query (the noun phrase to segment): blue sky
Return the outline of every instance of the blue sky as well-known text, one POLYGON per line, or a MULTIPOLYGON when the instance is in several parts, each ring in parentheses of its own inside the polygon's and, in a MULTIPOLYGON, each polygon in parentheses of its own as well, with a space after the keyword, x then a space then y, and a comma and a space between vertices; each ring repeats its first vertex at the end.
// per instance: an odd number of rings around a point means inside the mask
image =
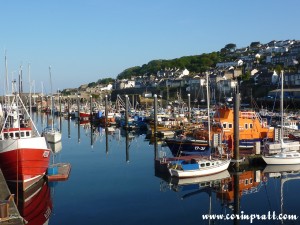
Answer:
MULTIPOLYGON (((1 5, 0 22, 1 26, 0 39, 1 52, 0 57, 0 79, 4 81, 5 73, 5 52, 6 50, 9 77, 17 80, 19 67, 23 68, 24 89, 28 90, 29 82, 28 67, 30 63, 30 76, 36 91, 40 91, 43 83, 45 93, 50 93, 50 86, 49 65, 51 67, 53 90, 73 88, 108 77, 114 78, 126 68, 143 65, 154 59, 171 59, 191 55, 197 55, 219 50, 229 43, 235 43, 238 48, 247 46, 254 41, 266 43, 272 40, 300 39, 300 31, 298 27, 300 19, 299 9, 300 1, 294 0, 254 0, 250 1, 222 0, 108 0, 53 0, 49 1, 33 0, 0 0, 1 5)), ((4 93, 4 82, 0 87, 0 92, 4 93)))

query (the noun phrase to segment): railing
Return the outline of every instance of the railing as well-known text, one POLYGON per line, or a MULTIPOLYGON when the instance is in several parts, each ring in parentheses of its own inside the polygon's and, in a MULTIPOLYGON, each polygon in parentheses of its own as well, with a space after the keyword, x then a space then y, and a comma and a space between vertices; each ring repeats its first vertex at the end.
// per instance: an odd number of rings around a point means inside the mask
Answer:
POLYGON ((254 112, 240 112, 240 117, 242 118, 251 119, 255 119, 257 118, 259 120, 260 124, 264 125, 263 124, 263 121, 261 117, 258 113, 253 111, 254 112))

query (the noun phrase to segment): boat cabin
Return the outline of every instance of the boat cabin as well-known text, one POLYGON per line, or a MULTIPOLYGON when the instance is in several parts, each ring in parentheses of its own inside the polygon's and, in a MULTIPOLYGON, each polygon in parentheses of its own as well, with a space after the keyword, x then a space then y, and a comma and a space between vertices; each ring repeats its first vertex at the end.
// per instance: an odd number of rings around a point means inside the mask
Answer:
POLYGON ((8 128, 10 129, 4 128, 6 129, 3 129, 0 135, 0 140, 9 139, 29 138, 32 136, 30 128, 8 128))

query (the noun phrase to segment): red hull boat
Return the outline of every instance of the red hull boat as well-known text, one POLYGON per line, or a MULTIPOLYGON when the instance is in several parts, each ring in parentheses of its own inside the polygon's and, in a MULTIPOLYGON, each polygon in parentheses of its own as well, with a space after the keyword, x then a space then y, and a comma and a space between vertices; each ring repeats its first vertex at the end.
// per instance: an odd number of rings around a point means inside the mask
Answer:
POLYGON ((41 137, 18 95, 13 98, 11 105, 6 108, 4 112, 6 116, 5 117, 2 129, 0 135, 0 167, 7 181, 20 182, 25 190, 39 179, 45 174, 49 164, 50 154, 50 149, 45 138, 46 137, 41 137))

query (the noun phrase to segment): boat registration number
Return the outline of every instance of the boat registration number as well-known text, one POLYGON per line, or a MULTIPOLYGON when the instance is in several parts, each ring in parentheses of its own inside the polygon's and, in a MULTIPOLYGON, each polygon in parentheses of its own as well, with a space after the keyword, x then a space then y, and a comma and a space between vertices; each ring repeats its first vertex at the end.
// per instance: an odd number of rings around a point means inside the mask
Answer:
POLYGON ((47 158, 49 155, 49 151, 44 151, 43 156, 45 158, 47 158))
POLYGON ((205 149, 205 147, 195 146, 195 150, 198 151, 204 151, 205 149))

